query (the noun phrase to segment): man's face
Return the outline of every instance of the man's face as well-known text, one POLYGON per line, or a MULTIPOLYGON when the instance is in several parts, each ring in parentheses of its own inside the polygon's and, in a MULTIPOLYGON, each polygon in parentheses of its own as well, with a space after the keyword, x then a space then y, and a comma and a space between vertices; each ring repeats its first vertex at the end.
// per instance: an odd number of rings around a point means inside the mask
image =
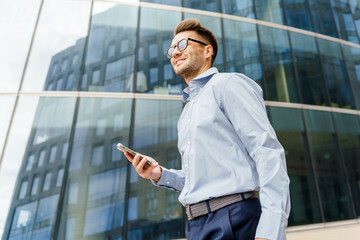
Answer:
MULTIPOLYGON (((185 80, 194 78, 198 75, 203 72, 204 68, 208 67, 206 59, 210 57, 206 53, 206 46, 189 40, 187 47, 184 51, 179 51, 178 47, 176 47, 171 59, 171 63, 176 74, 180 76, 185 78, 185 80)), ((173 46, 183 39, 190 38, 206 43, 208 42, 200 36, 194 31, 184 31, 176 35, 172 41, 171 46, 173 46)))

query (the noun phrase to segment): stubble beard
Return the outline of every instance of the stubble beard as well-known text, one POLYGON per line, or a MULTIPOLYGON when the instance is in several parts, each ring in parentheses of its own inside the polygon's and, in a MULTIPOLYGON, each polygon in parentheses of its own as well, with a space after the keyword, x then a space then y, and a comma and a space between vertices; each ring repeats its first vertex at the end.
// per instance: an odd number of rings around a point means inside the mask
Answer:
POLYGON ((196 74, 200 69, 201 67, 199 63, 198 62, 192 63, 188 63, 190 62, 186 63, 185 62, 184 66, 180 66, 179 68, 174 68, 175 73, 179 76, 184 78, 185 79, 192 75, 196 74))

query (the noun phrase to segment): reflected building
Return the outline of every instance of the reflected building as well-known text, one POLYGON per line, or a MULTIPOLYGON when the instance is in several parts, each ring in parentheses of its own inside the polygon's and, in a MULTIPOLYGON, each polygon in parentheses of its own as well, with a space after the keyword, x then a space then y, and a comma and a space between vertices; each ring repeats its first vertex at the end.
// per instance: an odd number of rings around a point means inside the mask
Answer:
MULTIPOLYGON (((46 96, 40 95, 28 139, 24 151, 4 229, 2 239, 167 239, 185 238, 186 217, 178 199, 179 193, 154 187, 149 181, 140 178, 115 145, 120 142, 156 159, 167 168, 181 169, 181 162, 177 147, 177 121, 184 105, 181 98, 181 92, 185 85, 180 77, 176 76, 169 61, 164 54, 171 42, 174 27, 184 18, 196 17, 218 37, 219 53, 214 64, 220 71, 241 72, 249 76, 263 88, 269 118, 285 150, 290 181, 292 208, 289 220, 290 226, 360 218, 360 83, 360 6, 357 1, 269 1, 265 4, 261 1, 208 0, 204 1, 158 1, 137 3, 92 1, 87 36, 75 39, 73 44, 52 53, 44 77, 42 93, 46 96)), ((40 16, 53 4, 51 0, 45 0, 40 16)), ((76 11, 70 0, 62 11, 76 11)), ((40 17, 38 28, 34 30, 35 37, 44 19, 40 17)), ((3 161, 12 161, 4 157, 3 161)))

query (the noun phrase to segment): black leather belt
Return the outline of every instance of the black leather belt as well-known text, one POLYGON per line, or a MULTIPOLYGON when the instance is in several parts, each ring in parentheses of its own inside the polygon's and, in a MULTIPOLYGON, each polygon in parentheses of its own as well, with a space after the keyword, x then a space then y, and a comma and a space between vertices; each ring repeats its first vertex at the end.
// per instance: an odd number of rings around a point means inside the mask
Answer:
POLYGON ((205 215, 211 212, 213 212, 224 207, 232 204, 238 202, 248 199, 255 198, 257 198, 257 195, 255 191, 250 191, 252 192, 241 193, 229 195, 212 199, 200 202, 195 204, 185 205, 184 205, 188 219, 188 220, 192 220, 197 217, 205 215))

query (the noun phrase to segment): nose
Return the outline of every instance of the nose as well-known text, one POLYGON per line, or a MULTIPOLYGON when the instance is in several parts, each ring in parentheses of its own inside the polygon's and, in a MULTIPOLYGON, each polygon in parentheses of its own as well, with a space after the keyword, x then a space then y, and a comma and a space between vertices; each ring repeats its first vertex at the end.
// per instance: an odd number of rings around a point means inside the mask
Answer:
POLYGON ((181 55, 182 52, 178 49, 178 46, 176 46, 173 53, 172 52, 172 56, 173 58, 177 56, 181 55))

